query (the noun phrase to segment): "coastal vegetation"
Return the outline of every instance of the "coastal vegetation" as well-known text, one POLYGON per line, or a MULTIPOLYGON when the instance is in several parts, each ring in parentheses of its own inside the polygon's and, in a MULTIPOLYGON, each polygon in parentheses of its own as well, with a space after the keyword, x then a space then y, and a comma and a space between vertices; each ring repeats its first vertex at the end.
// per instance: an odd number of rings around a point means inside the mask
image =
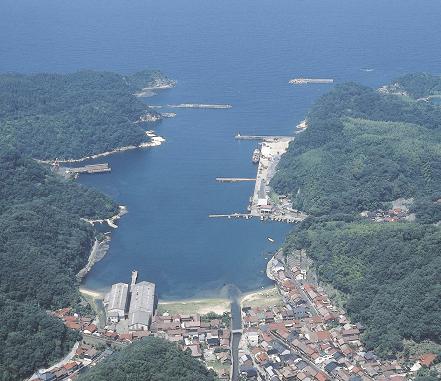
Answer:
POLYGON ((79 381, 214 381, 217 379, 214 372, 209 370, 199 361, 191 357, 190 353, 184 352, 174 344, 158 338, 150 337, 134 343, 121 351, 114 354, 78 378, 79 381))
POLYGON ((392 85, 385 88, 392 92, 397 91, 404 93, 412 98, 419 99, 434 96, 441 96, 441 77, 432 75, 428 73, 413 73, 404 76, 394 81, 392 85))
POLYGON ((372 89, 352 83, 339 86, 318 100, 308 115, 308 129, 297 137, 291 145, 279 164, 279 169, 272 181, 272 185, 278 194, 291 194, 295 207, 313 215, 370 210, 380 207, 386 202, 402 197, 433 198, 441 194, 441 129, 441 107, 424 102, 408 101, 394 95, 381 94, 372 89))
POLYGON ((0 380, 20 380, 29 375, 37 368, 46 366, 69 350, 79 335, 65 328, 62 322, 48 315, 45 310, 50 310, 76 304, 80 297, 77 289, 76 274, 85 264, 96 233, 91 225, 79 218, 109 217, 116 212, 117 206, 112 200, 96 191, 62 179, 31 159, 23 156, 15 151, 4 150, 0 154, 0 269, 0 317, 2 324, 0 331, 0 380))
POLYGON ((37 74, 33 75, 13 74, 0 74, 0 146, 16 149, 24 154, 40 160, 75 159, 113 150, 121 147, 140 144, 148 141, 141 123, 134 123, 144 114, 158 115, 155 111, 148 108, 134 93, 142 88, 156 83, 161 79, 166 82, 167 78, 158 72, 144 71, 128 76, 107 72, 82 71, 69 74, 37 74))
POLYGON ((437 94, 441 78, 423 74, 401 77, 379 91, 353 83, 337 86, 317 101, 307 116, 308 129, 297 137, 281 160, 272 184, 277 193, 291 196, 295 208, 306 211, 310 216, 288 238, 284 248, 287 255, 304 249, 313 260, 319 280, 334 287, 341 295, 344 305, 352 319, 363 324, 366 329, 363 338, 366 347, 383 357, 391 357, 404 350, 406 341, 419 343, 427 340, 441 345, 441 307, 439 274, 441 270, 441 256, 439 252, 441 241, 441 229, 436 223, 441 220, 441 133, 441 107, 418 98, 437 94), (409 210, 416 214, 416 222, 377 222, 359 217, 360 212, 391 208, 392 202, 400 198, 414 201, 409 210))

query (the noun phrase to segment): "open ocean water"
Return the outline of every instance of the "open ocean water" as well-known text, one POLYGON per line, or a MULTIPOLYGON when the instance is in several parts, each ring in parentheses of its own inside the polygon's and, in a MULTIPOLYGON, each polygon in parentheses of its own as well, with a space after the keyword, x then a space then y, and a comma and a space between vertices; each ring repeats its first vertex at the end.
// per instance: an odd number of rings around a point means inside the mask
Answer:
POLYGON ((140 279, 156 282, 160 298, 168 299, 221 295, 226 285, 234 284, 243 291, 250 291, 270 284, 264 273, 266 252, 276 249, 283 241, 291 227, 283 224, 240 220, 209 219, 207 214, 245 211, 254 184, 217 184, 214 177, 253 177, 257 168, 251 164, 251 154, 257 143, 234 141, 234 134, 291 134, 316 98, 330 89, 330 85, 291 86, 288 79, 300 76, 334 78, 336 82, 355 81, 376 87, 404 73, 419 71, 441 74, 441 2, 437 0, 282 0, 276 1, 226 0, 220 1, 78 0, 1 0, 0 5, 0 71, 35 72, 67 72, 83 69, 108 70, 129 73, 148 68, 159 69, 178 82, 177 87, 145 100, 149 104, 198 103, 226 103, 234 105, 231 110, 204 110, 178 109, 176 118, 163 121, 156 131, 168 141, 158 148, 128 152, 103 159, 112 165, 112 173, 81 177, 80 182, 101 189, 130 210, 112 233, 111 248, 107 256, 95 266, 84 282, 86 287, 101 290, 118 281, 128 281, 132 269, 140 270, 140 279), (277 243, 271 244, 266 237, 273 237, 277 243))

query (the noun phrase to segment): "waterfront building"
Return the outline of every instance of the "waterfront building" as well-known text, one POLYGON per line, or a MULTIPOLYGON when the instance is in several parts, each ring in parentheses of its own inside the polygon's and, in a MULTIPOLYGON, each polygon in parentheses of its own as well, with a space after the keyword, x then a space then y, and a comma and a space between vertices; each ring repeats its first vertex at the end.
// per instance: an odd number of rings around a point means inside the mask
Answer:
POLYGON ((131 286, 131 298, 128 319, 128 327, 130 331, 141 330, 148 330, 154 313, 155 301, 155 284, 150 282, 144 281, 131 286))
POLYGON ((104 302, 107 307, 107 317, 109 321, 115 323, 124 318, 126 313, 128 297, 128 284, 124 283, 118 283, 112 285, 111 291, 106 295, 104 302))
POLYGON ((257 205, 260 206, 264 206, 268 205, 268 199, 266 194, 265 181, 264 179, 261 179, 259 184, 258 193, 258 198, 257 205))

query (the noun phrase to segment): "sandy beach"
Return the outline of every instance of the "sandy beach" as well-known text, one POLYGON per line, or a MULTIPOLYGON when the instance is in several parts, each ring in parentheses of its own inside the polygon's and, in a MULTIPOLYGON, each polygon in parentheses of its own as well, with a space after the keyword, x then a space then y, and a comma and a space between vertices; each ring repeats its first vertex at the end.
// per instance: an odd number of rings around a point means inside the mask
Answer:
POLYGON ((81 287, 79 289, 80 293, 93 298, 96 299, 104 299, 104 294, 100 292, 91 290, 81 287))
POLYGON ((202 315, 211 312, 221 315, 225 312, 230 312, 230 301, 227 299, 215 298, 210 299, 195 299, 172 301, 159 301, 158 308, 158 313, 163 313, 167 312, 171 314, 181 314, 198 313, 202 315))
POLYGON ((276 286, 272 286, 267 288, 245 294, 241 299, 241 307, 264 307, 277 305, 282 303, 282 299, 278 291, 276 286))

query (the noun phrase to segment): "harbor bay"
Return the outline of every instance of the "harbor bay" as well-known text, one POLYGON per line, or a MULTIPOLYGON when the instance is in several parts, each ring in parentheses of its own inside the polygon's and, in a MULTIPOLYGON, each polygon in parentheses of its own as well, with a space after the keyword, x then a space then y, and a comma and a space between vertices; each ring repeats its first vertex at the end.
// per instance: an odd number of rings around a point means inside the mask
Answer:
MULTIPOLYGON (((393 14, 401 3, 375 1, 365 6, 348 2, 336 14, 334 4, 319 2, 282 2, 278 11, 269 3, 256 10, 249 1, 209 5, 199 1, 193 8, 173 1, 156 4, 154 13, 145 2, 135 1, 130 8, 118 1, 111 1, 105 6, 79 1, 74 7, 65 2, 43 8, 44 16, 59 20, 49 31, 45 24, 35 23, 35 14, 42 12, 29 2, 29 8, 22 16, 23 23, 31 26, 20 34, 11 34, 3 47, 7 53, 1 63, 2 72, 71 72, 80 69, 108 70, 128 74, 147 68, 157 68, 176 81, 176 87, 159 91, 156 96, 145 98, 146 105, 160 106, 161 112, 177 113, 174 117, 147 126, 166 140, 160 146, 130 150, 85 162, 80 165, 107 163, 112 172, 79 176, 78 181, 107 193, 120 205, 127 206, 128 213, 118 220, 118 228, 113 230, 108 254, 91 268, 82 286, 104 292, 115 282, 121 281, 134 269, 138 269, 145 279, 156 283, 159 296, 164 299, 188 298, 206 295, 220 296, 225 285, 234 283, 244 292, 266 286, 269 282, 264 273, 267 252, 277 249, 294 225, 275 222, 261 222, 259 218, 245 219, 208 218, 210 214, 248 213, 247 207, 255 186, 255 182, 219 183, 216 178, 256 178, 256 166, 252 164, 252 155, 259 142, 233 139, 236 135, 291 136, 316 99, 337 84, 353 80, 376 88, 405 73, 417 71, 438 72, 439 58, 425 30, 439 30, 435 1, 426 3, 424 25, 415 21, 415 13, 424 12, 415 0, 395 20, 379 15, 393 14), (288 82, 292 78, 315 79, 333 79, 333 83, 313 83, 295 86, 288 82), (228 105, 232 108, 194 108, 187 105, 228 105), (101 26, 92 21, 102 17, 109 21, 101 26), (21 41, 40 41, 37 45, 29 43, 24 50, 21 41), (357 21, 361 11, 365 20, 362 28, 357 21), (81 9, 87 5, 89 12, 86 18, 81 9), (389 39, 381 38, 387 30, 389 39), (407 40, 406 49, 399 43, 407 40), (107 41, 100 46, 96 41, 107 41)), ((1 29, 7 36, 11 21, 4 18, 1 29)))

